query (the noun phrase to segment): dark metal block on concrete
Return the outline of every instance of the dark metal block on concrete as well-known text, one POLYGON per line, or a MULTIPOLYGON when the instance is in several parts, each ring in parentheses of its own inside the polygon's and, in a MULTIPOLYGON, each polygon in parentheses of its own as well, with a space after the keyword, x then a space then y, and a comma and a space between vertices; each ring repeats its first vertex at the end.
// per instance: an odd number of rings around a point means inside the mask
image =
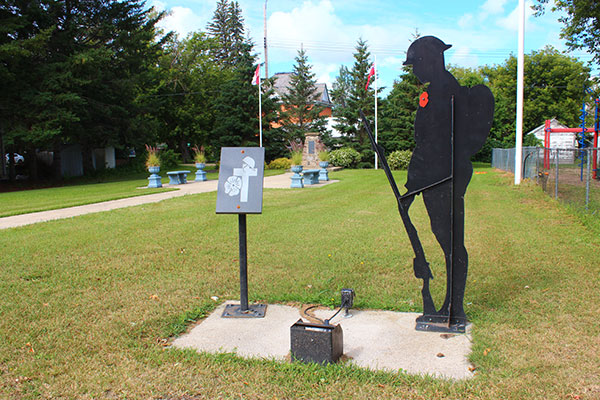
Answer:
POLYGON ((340 325, 325 325, 306 323, 300 319, 290 327, 291 339, 291 347, 292 359, 301 361, 306 363, 311 362, 322 364, 333 363, 337 362, 343 353, 343 332, 340 325))

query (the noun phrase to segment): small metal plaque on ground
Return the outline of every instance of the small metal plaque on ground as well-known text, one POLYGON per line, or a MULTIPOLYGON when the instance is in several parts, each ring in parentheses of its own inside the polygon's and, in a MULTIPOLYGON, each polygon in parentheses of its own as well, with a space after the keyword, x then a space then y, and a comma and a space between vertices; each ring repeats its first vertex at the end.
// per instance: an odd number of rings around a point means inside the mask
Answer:
POLYGON ((240 304, 227 304, 223 313, 221 317, 226 318, 264 318, 267 306, 266 304, 261 304, 249 305, 247 310, 243 311, 240 304))

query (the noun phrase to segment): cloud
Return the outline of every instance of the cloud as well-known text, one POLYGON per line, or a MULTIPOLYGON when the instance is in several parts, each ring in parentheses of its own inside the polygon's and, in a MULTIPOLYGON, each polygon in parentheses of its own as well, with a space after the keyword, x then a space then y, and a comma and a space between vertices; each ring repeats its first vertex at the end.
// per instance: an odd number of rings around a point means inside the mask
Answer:
POLYGON ((483 13, 485 13, 485 15, 493 15, 500 14, 504 12, 504 6, 507 2, 507 0, 488 0, 480 7, 483 13))
POLYGON ((465 14, 459 18, 458 23, 459 27, 464 28, 466 28, 472 25, 474 18, 472 14, 465 14))
POLYGON ((212 11, 208 6, 198 7, 195 8, 201 12, 199 14, 190 8, 186 7, 177 6, 167 9, 166 3, 160 0, 155 0, 150 4, 159 11, 167 11, 168 13, 158 24, 159 27, 165 30, 165 32, 174 31, 181 37, 185 37, 188 33, 205 29, 207 23, 212 17, 212 11))
POLYGON ((475 14, 471 13, 467 13, 463 15, 458 19, 457 23, 460 28, 467 28, 479 23, 479 25, 484 24, 488 17, 504 13, 504 7, 508 0, 487 0, 484 4, 480 6, 475 14))
POLYGON ((471 52, 474 51, 469 47, 465 46, 461 46, 454 49, 454 50, 445 62, 462 67, 473 68, 477 67, 479 64, 479 57, 471 52))
POLYGON ((339 69, 339 64, 333 64, 315 63, 312 70, 315 74, 317 82, 322 83, 326 83, 329 90, 331 91, 333 83, 338 75, 339 69))
POLYGON ((309 54, 314 51, 334 53, 341 50, 339 43, 351 43, 352 39, 348 35, 341 19, 336 16, 331 1, 323 0, 318 3, 307 1, 288 12, 273 12, 268 19, 268 35, 270 47, 278 49, 294 56, 302 45, 309 54))
MULTIPOLYGON (((519 21, 519 5, 517 5, 511 12, 508 16, 498 19, 495 23, 500 27, 512 31, 518 31, 519 21)), ((525 7, 525 11, 526 29, 530 28, 530 20, 534 12, 531 7, 534 4, 530 1, 526 1, 525 7)))

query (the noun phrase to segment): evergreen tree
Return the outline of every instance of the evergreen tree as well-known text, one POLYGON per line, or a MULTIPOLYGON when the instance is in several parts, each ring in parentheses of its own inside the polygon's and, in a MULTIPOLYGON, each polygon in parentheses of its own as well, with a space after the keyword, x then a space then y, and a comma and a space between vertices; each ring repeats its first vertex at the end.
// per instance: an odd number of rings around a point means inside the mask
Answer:
MULTIPOLYGON (((46 0, 33 2, 5 2, 0 5, 0 17, 2 27, 0 43, 0 74, 8 80, 9 89, 0 95, 0 107, 9 146, 23 146, 31 152, 28 158, 34 160, 36 148, 54 148, 56 158, 60 153, 60 147, 66 143, 78 143, 82 145, 84 158, 84 170, 89 171, 92 164, 92 148, 117 144, 133 134, 131 122, 137 111, 135 101, 143 74, 156 59, 161 43, 154 40, 156 35, 155 25, 162 16, 144 9, 143 2, 135 0, 112 2, 97 0, 79 2, 46 0)), ((60 173, 60 163, 57 157, 55 167, 60 173)))
POLYGON ((213 51, 213 57, 219 62, 224 62, 227 58, 228 54, 228 50, 231 46, 231 39, 229 36, 229 4, 228 0, 218 0, 211 22, 207 26, 207 31, 219 44, 213 51))
POLYGON ((213 51, 216 61, 224 65, 232 67, 244 61, 245 54, 250 52, 252 48, 252 44, 245 36, 244 20, 242 16, 242 10, 237 1, 219 0, 211 22, 207 26, 208 33, 218 41, 219 45, 213 51))
POLYGON ((315 74, 311 72, 311 67, 308 63, 307 57, 304 50, 300 50, 295 60, 294 71, 290 79, 290 84, 287 92, 282 97, 284 111, 282 111, 281 116, 282 129, 289 141, 298 138, 304 141, 304 137, 307 132, 320 132, 325 130, 325 118, 319 115, 323 111, 323 107, 319 103, 319 93, 317 92, 315 74))
POLYGON ((332 101, 334 103, 334 107, 346 107, 351 87, 351 79, 350 72, 346 66, 342 65, 340 68, 339 73, 333 85, 331 93, 332 101))
POLYGON ((414 138, 414 124, 418 103, 418 98, 424 87, 412 72, 412 68, 404 66, 403 69, 404 73, 394 82, 392 90, 388 96, 383 102, 379 112, 379 143, 385 148, 388 153, 397 150, 411 150, 415 147, 414 138))
MULTIPOLYGON (((214 119, 214 123, 208 138, 209 145, 216 150, 224 146, 239 146, 258 145, 259 141, 258 92, 257 88, 250 83, 256 66, 255 62, 256 56, 251 53, 253 45, 249 40, 244 37, 245 31, 242 11, 237 1, 219 0, 212 22, 208 26, 209 35, 217 41, 217 45, 212 53, 221 70, 221 83, 215 95, 210 104, 210 109, 214 119)), ((276 132, 270 132, 270 123, 275 117, 275 105, 271 98, 272 90, 272 82, 262 83, 263 140, 276 132)))
MULTIPOLYGON (((363 160, 370 160, 373 153, 366 131, 359 119, 359 110, 362 110, 367 118, 373 121, 374 113, 374 91, 370 85, 366 90, 369 70, 372 64, 370 60, 370 53, 366 42, 361 39, 357 41, 356 51, 354 54, 355 61, 351 70, 348 81, 350 85, 345 100, 341 100, 343 94, 346 89, 339 86, 340 91, 336 93, 337 99, 337 103, 334 109, 334 115, 336 122, 335 129, 342 134, 342 143, 351 146, 360 152, 363 160)), ((339 80, 340 84, 346 80, 342 78, 339 80)))

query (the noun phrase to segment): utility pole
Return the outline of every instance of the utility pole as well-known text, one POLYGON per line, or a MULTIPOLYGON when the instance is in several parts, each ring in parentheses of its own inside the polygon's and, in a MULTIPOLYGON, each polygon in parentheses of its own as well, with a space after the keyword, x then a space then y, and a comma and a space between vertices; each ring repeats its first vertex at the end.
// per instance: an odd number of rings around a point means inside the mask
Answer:
POLYGON ((268 61, 267 40, 267 0, 265 0, 264 9, 264 52, 265 74, 265 79, 268 79, 269 76, 268 71, 268 61))

